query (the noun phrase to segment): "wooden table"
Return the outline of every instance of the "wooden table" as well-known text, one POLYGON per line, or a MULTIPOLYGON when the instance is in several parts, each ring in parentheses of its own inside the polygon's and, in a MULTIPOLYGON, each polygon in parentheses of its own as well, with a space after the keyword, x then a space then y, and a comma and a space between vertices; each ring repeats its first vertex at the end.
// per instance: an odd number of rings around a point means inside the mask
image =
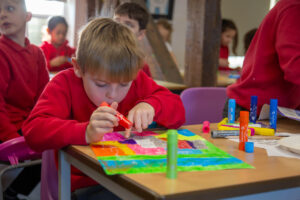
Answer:
MULTIPOLYGON (((247 153, 238 150, 238 143, 225 139, 211 139, 210 134, 201 134, 202 125, 191 125, 183 127, 202 136, 219 148, 244 161, 255 167, 255 169, 238 169, 210 171, 184 172, 179 172, 177 180, 166 179, 166 173, 115 175, 111 176, 106 175, 89 146, 70 146, 60 151, 60 159, 59 170, 61 199, 70 199, 70 163, 100 183, 109 190, 124 199, 215 199, 233 197, 296 187, 300 187, 300 160, 295 158, 275 157, 268 157, 266 151, 260 148, 255 148, 254 153, 247 153)), ((300 122, 291 122, 284 120, 278 120, 278 131, 296 132, 300 133, 300 122)), ((217 124, 213 124, 210 128, 215 129, 217 124)))
POLYGON ((187 86, 183 84, 175 83, 166 81, 158 80, 154 80, 157 84, 167 88, 171 91, 177 94, 180 94, 183 90, 187 88, 187 86))
POLYGON ((227 73, 219 72, 217 76, 217 86, 220 87, 226 87, 236 82, 237 79, 233 78, 229 78, 229 73, 227 73))

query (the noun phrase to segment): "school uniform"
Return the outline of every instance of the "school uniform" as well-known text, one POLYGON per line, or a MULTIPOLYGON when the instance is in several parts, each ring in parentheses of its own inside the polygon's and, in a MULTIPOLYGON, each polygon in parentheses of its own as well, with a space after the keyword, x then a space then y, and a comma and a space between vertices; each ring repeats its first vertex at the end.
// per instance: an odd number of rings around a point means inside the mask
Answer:
MULTIPOLYGON (((229 56, 229 48, 226 46, 221 45, 220 48, 219 58, 225 59, 228 60, 229 56)), ((231 71, 232 69, 228 67, 230 66, 219 66, 218 70, 219 69, 221 71, 231 71)))
POLYGON ((16 43, 12 40, 3 35, 0 38, 0 66, 1 70, 0 77, 0 141, 5 141, 14 138, 19 137, 18 131, 20 130, 24 121, 28 116, 45 86, 49 80, 48 72, 46 68, 45 59, 41 50, 37 47, 31 44, 27 38, 25 41, 25 48, 16 43))
POLYGON ((52 72, 56 72, 69 68, 73 67, 71 63, 72 62, 66 62, 63 64, 59 66, 53 67, 50 65, 50 61, 56 57, 61 56, 65 56, 70 58, 75 55, 76 50, 68 45, 68 41, 66 40, 61 46, 57 48, 52 45, 52 44, 46 41, 44 41, 42 45, 40 47, 43 51, 46 58, 48 70, 52 72))
POLYGON ((249 110, 250 108, 250 99, 252 95, 258 96, 258 114, 263 104, 270 104, 270 99, 274 98, 278 99, 278 105, 294 109, 300 109, 300 27, 299 23, 300 15, 300 1, 288 0, 280 0, 275 6, 267 15, 262 22, 255 35, 245 56, 241 78, 234 84, 227 88, 227 93, 228 97, 236 99, 237 104, 249 110))
MULTIPOLYGON (((25 40, 25 47, 21 46, 5 36, 3 34, 0 38, 0 67, 1 71, 0 76, 0 143, 20 136, 22 133, 21 128, 25 119, 27 118, 48 81, 49 81, 49 77, 42 51, 37 46, 31 45, 27 37, 25 40)), ((19 193, 27 196, 40 181, 40 176, 41 164, 24 168, 14 181, 9 186, 4 193, 4 199, 14 197, 19 193)))
MULTIPOLYGON (((41 151, 48 149, 59 149, 68 145, 87 145, 85 138, 85 133, 92 113, 96 110, 99 105, 94 105, 87 95, 83 86, 82 79, 76 76, 73 69, 68 69, 56 75, 47 86, 37 104, 24 126, 24 134, 28 143, 34 150, 41 151)), ((168 128, 179 128, 185 121, 185 113, 184 108, 179 96, 172 93, 167 89, 158 85, 141 70, 133 82, 125 98, 119 104, 118 111, 126 116, 130 110, 137 104, 141 102, 149 103, 155 110, 155 115, 154 119, 158 124, 168 128)), ((73 167, 71 176, 72 182, 72 191, 76 189, 96 184, 96 183, 84 175, 73 167)), ((118 126, 113 131, 121 131, 125 128, 118 126)))

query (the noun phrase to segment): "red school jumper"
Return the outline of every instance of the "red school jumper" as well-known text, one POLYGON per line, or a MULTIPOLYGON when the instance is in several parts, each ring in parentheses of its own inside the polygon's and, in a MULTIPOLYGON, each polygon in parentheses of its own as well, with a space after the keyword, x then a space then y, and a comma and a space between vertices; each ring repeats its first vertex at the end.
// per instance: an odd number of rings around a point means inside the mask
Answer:
POLYGON ((0 38, 0 67, 1 71, 0 76, 0 140, 1 142, 21 136, 16 132, 21 129, 23 122, 28 116, 45 86, 49 80, 48 72, 46 68, 45 59, 41 50, 37 46, 31 45, 27 37, 25 40, 25 47, 23 47, 7 37, 3 35, 0 38))
MULTIPOLYGON (((56 75, 47 86, 24 126, 23 131, 27 141, 31 148, 37 151, 42 151, 48 149, 59 149, 68 145, 87 145, 85 138, 86 129, 92 113, 99 106, 92 103, 86 94, 83 86, 82 79, 75 76, 73 69, 68 69, 56 75)), ((179 96, 172 93, 167 89, 158 85, 142 71, 140 71, 131 86, 125 98, 119 104, 118 111, 126 116, 130 110, 137 104, 141 102, 145 102, 151 104, 155 110, 155 114, 154 121, 165 127, 175 129, 181 126, 185 121, 185 110, 179 96)), ((72 190, 98 184, 75 168, 72 168, 71 182, 72 190)), ((120 131, 125 129, 119 126, 113 131, 120 131)))
POLYGON ((46 58, 48 70, 52 72, 56 72, 69 68, 73 67, 73 65, 69 62, 67 62, 61 65, 56 67, 52 67, 50 64, 50 61, 54 58, 60 56, 65 56, 70 58, 75 55, 76 50, 68 45, 68 41, 67 40, 58 48, 54 47, 52 44, 46 41, 44 41, 42 45, 40 47, 43 51, 46 58))
MULTIPOLYGON (((220 58, 228 60, 229 56, 229 48, 226 46, 221 45, 220 48, 219 58, 220 58)), ((232 69, 228 66, 219 66, 218 70, 223 71, 231 71, 234 69, 232 69)))
POLYGON ((250 99, 252 95, 258 96, 258 112, 259 114, 263 104, 270 104, 270 99, 274 98, 278 99, 278 105, 294 109, 300 109, 300 26, 299 22, 300 16, 300 1, 288 0, 280 0, 264 19, 251 43, 249 48, 245 56, 244 64, 241 78, 234 84, 227 88, 227 93, 228 97, 236 99, 237 104, 245 108, 250 109, 250 99))

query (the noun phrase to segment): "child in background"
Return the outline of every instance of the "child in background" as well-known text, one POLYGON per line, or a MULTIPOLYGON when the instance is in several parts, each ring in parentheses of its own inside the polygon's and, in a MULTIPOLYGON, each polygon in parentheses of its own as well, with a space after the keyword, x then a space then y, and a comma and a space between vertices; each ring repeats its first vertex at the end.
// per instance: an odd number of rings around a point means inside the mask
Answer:
MULTIPOLYGON (((49 79, 45 61, 42 51, 37 47, 31 44, 25 36, 26 23, 31 20, 31 13, 27 12, 24 0, 0 0, 0 30, 1 34, 0 41, 0 66, 1 70, 0 77, 0 143, 23 135, 21 129, 24 121, 28 116, 31 111, 49 79)), ((17 199, 17 193, 21 193, 24 195, 28 195, 40 180, 40 165, 24 168, 20 175, 17 177, 4 193, 4 199, 17 199)))
MULTIPOLYGON (((257 112, 259 116, 263 104, 270 104, 270 99, 278 99, 278 106, 294 109, 300 109, 300 36, 300 1, 288 0, 279 0, 276 4, 265 17, 259 27, 247 51, 243 65, 241 77, 236 83, 227 87, 227 96, 236 100, 236 109, 240 109, 250 110, 251 95, 256 95, 258 98, 257 112)), ((226 116, 225 109, 229 106, 225 105, 223 115, 226 116)))
MULTIPOLYGON (((66 70, 56 75, 47 86, 25 124, 24 134, 31 148, 37 151, 42 151, 48 149, 59 149, 69 145, 84 145, 100 141, 105 133, 124 130, 119 124, 116 116, 116 109, 134 123, 134 129, 140 132, 154 121, 167 128, 178 128, 185 122, 185 111, 179 96, 172 93, 167 89, 158 85, 141 70, 143 63, 142 55, 134 35, 127 27, 110 19, 102 18, 96 18, 87 24, 83 30, 80 37, 77 50, 77 57, 72 59, 74 68, 66 70), (107 102, 112 107, 98 107, 103 102, 107 102)), ((74 168, 72 172, 71 184, 72 190, 97 184, 92 180, 74 168)), ((125 134, 128 138, 131 132, 127 128, 125 134)))
POLYGON ((256 32, 257 30, 257 28, 253 28, 255 29, 252 29, 245 34, 244 37, 244 53, 245 55, 247 51, 256 32))
POLYGON ((54 16, 49 19, 48 24, 47 33, 51 36, 51 40, 50 42, 44 41, 41 47, 45 55, 47 62, 47 66, 50 72, 57 72, 72 67, 71 61, 71 57, 75 55, 76 50, 68 45, 68 41, 66 40, 66 36, 68 29, 68 25, 64 17, 58 16, 54 16))
POLYGON ((229 71, 234 69, 229 68, 229 64, 228 60, 229 54, 229 46, 233 41, 232 50, 232 51, 235 55, 236 53, 236 49, 238 42, 238 32, 237 28, 235 24, 232 20, 226 19, 222 19, 222 25, 221 32, 222 30, 221 37, 221 42, 219 60, 219 71, 229 71))
MULTIPOLYGON (((122 24, 127 26, 134 34, 139 41, 140 41, 145 37, 146 29, 148 22, 149 18, 149 14, 146 9, 145 9, 138 4, 136 3, 127 2, 129 3, 124 3, 117 7, 114 14, 114 20, 122 24)), ((144 65, 142 69, 149 77, 152 77, 150 70, 150 69, 147 63, 144 63, 144 65)))
POLYGON ((156 24, 159 32, 162 37, 169 52, 173 60, 178 67, 178 64, 174 54, 173 53, 172 48, 170 42, 171 44, 171 35, 173 30, 172 26, 173 25, 169 23, 168 20, 162 18, 162 19, 157 20, 156 24))

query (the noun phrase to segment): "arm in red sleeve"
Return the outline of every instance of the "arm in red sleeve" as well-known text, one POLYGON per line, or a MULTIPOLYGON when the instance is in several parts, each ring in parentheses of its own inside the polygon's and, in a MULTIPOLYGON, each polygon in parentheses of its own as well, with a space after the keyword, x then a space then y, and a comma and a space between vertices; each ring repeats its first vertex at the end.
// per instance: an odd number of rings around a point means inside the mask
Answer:
POLYGON ((284 72, 284 78, 288 81, 295 84, 300 85, 300 54, 300 28, 299 24, 300 14, 300 5, 298 4, 285 10, 279 18, 279 22, 278 25, 276 39, 277 37, 276 44, 276 49, 278 56, 279 62, 281 67, 284 72))
POLYGON ((45 45, 43 45, 39 48, 41 48, 44 54, 46 61, 46 65, 48 70, 50 70, 51 67, 50 62, 51 61, 50 57, 50 53, 45 45))
POLYGON ((182 102, 179 96, 171 92, 167 89, 163 87, 158 85, 150 78, 144 73, 141 71, 136 83, 137 85, 137 92, 141 93, 143 98, 136 103, 143 102, 148 103, 154 107, 155 111, 154 121, 163 126, 167 128, 179 128, 185 121, 185 110, 182 102))
POLYGON ((40 49, 38 52, 39 59, 38 57, 38 64, 39 70, 38 68, 39 73, 38 82, 38 87, 37 98, 39 97, 46 85, 49 81, 49 73, 46 66, 46 61, 42 51, 40 49))
POLYGON ((11 77, 10 76, 10 68, 4 54, 0 51, 0 61, 1 65, 0 82, 0 141, 5 141, 21 136, 16 132, 18 131, 15 126, 11 123, 11 121, 8 116, 9 116, 6 109, 6 104, 5 98, 8 88, 11 77))
POLYGON ((42 151, 48 149, 59 149, 68 145, 86 145, 85 137, 85 133, 88 122, 79 122, 73 119, 72 121, 70 85, 68 85, 67 77, 57 75, 47 85, 36 105, 27 120, 26 120, 22 130, 27 142, 31 148, 37 151, 42 151))

